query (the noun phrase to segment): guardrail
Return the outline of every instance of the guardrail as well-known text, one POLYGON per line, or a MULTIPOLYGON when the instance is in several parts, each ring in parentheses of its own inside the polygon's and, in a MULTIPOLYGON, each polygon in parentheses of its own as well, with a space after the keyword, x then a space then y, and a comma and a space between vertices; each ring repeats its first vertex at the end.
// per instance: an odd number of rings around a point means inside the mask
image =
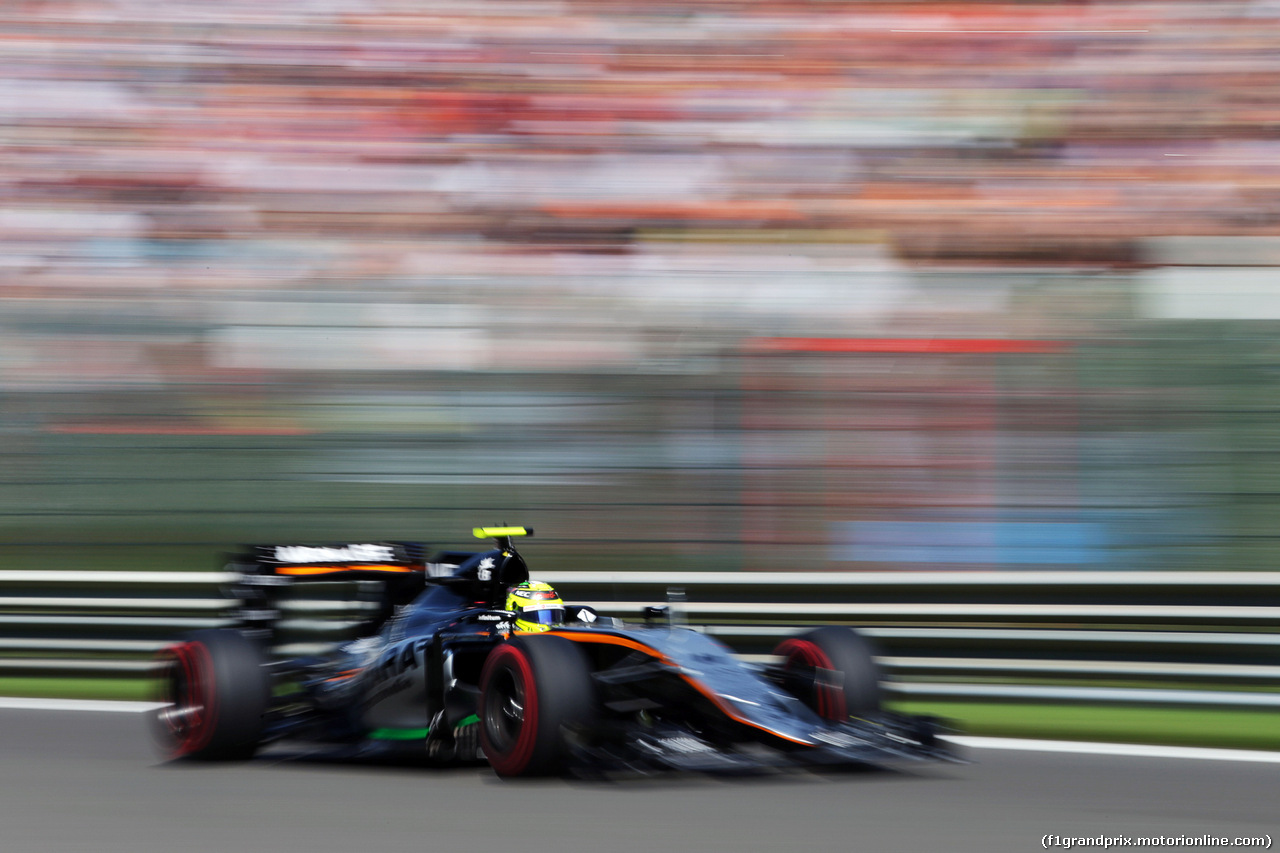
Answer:
MULTIPOLYGON (((1061 701, 1206 705, 1265 708, 1280 706, 1280 573, 1224 572, 774 572, 551 572, 537 573, 571 599, 625 619, 639 619, 645 606, 668 600, 676 618, 720 638, 748 658, 763 659, 780 639, 810 624, 856 625, 879 645, 889 693, 904 698, 1061 701)), ((186 630, 235 624, 236 602, 221 593, 237 576, 229 572, 0 571, 0 675, 146 678, 156 650, 186 630)), ((280 601, 284 652, 318 651, 351 636, 374 604, 351 582, 297 584, 295 596, 280 601)))

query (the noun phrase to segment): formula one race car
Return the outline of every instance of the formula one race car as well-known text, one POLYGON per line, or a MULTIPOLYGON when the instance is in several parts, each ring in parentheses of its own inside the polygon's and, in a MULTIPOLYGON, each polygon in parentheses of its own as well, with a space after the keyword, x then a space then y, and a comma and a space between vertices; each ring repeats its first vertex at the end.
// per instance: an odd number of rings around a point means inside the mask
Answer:
POLYGON ((672 624, 663 607, 649 608, 645 625, 629 625, 586 606, 566 605, 549 586, 530 581, 526 564, 510 541, 533 530, 477 527, 476 537, 497 539, 497 549, 476 553, 446 552, 424 560, 421 547, 406 543, 256 547, 237 558, 234 592, 242 601, 239 627, 199 631, 162 652, 164 702, 152 726, 169 759, 244 759, 265 743, 285 739, 407 749, 438 763, 485 759, 500 776, 655 769, 728 770, 791 764, 874 763, 896 758, 949 758, 931 719, 888 714, 881 709, 878 672, 866 640, 847 627, 821 627, 783 641, 770 665, 751 667, 705 633, 672 624), (325 654, 285 656, 275 653, 281 591, 317 578, 382 581, 379 609, 360 637, 325 654))

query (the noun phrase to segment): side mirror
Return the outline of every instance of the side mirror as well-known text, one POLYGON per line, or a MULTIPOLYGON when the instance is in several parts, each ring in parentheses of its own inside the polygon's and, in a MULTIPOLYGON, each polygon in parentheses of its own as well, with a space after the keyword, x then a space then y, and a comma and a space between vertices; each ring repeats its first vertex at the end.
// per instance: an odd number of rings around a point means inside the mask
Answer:
POLYGON ((600 619, 599 615, 592 607, 584 605, 568 605, 565 607, 566 615, 566 623, 575 622, 589 625, 596 623, 600 619))
POLYGON ((647 623, 662 622, 669 625, 671 622, 671 612, 669 606, 665 605, 652 605, 644 607, 643 614, 647 623))

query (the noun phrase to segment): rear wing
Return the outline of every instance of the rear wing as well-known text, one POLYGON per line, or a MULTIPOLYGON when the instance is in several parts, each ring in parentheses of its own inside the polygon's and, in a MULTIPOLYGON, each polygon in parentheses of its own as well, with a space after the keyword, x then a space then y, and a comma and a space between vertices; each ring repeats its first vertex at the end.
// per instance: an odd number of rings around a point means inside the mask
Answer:
POLYGON ((254 545, 236 561, 241 567, 250 566, 255 574, 270 574, 295 578, 327 576, 331 579, 345 579, 354 573, 408 574, 425 572, 424 548, 421 543, 399 542, 382 542, 327 545, 254 545))
POLYGON ((233 554, 226 568, 238 575, 229 592, 242 603, 237 614, 241 629, 268 642, 274 642, 281 619, 280 600, 285 589, 293 585, 316 581, 357 582, 355 599, 377 603, 360 629, 361 634, 372 633, 394 614, 397 607, 408 603, 424 588, 428 572, 424 544, 415 542, 368 542, 317 545, 311 544, 248 545, 241 553, 233 554))
POLYGON ((408 604, 430 583, 453 587, 478 607, 498 607, 503 603, 507 588, 530 578, 527 566, 511 539, 534 535, 531 527, 504 526, 472 528, 475 538, 492 538, 498 548, 479 552, 447 551, 436 553, 428 561, 426 546, 419 542, 374 542, 327 544, 282 544, 249 546, 232 556, 227 568, 237 576, 229 591, 241 604, 236 613, 241 631, 268 644, 276 644, 280 638, 282 602, 286 590, 295 585, 324 581, 357 582, 355 600, 376 603, 359 626, 359 635, 374 634, 403 606, 408 604))

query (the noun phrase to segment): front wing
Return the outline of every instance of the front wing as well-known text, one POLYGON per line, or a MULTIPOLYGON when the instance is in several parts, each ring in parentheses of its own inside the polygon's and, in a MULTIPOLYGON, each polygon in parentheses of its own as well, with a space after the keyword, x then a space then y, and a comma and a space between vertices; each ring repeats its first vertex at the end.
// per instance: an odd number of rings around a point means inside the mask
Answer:
POLYGON ((648 772, 666 770, 718 773, 747 773, 792 768, 854 766, 886 766, 922 760, 962 763, 965 759, 939 736, 942 728, 934 718, 884 714, 873 720, 853 720, 832 725, 817 736, 820 745, 787 750, 770 749, 757 744, 743 744, 728 748, 706 741, 687 729, 678 726, 630 731, 628 737, 603 744, 575 746, 570 769, 580 774, 631 771, 648 772))

